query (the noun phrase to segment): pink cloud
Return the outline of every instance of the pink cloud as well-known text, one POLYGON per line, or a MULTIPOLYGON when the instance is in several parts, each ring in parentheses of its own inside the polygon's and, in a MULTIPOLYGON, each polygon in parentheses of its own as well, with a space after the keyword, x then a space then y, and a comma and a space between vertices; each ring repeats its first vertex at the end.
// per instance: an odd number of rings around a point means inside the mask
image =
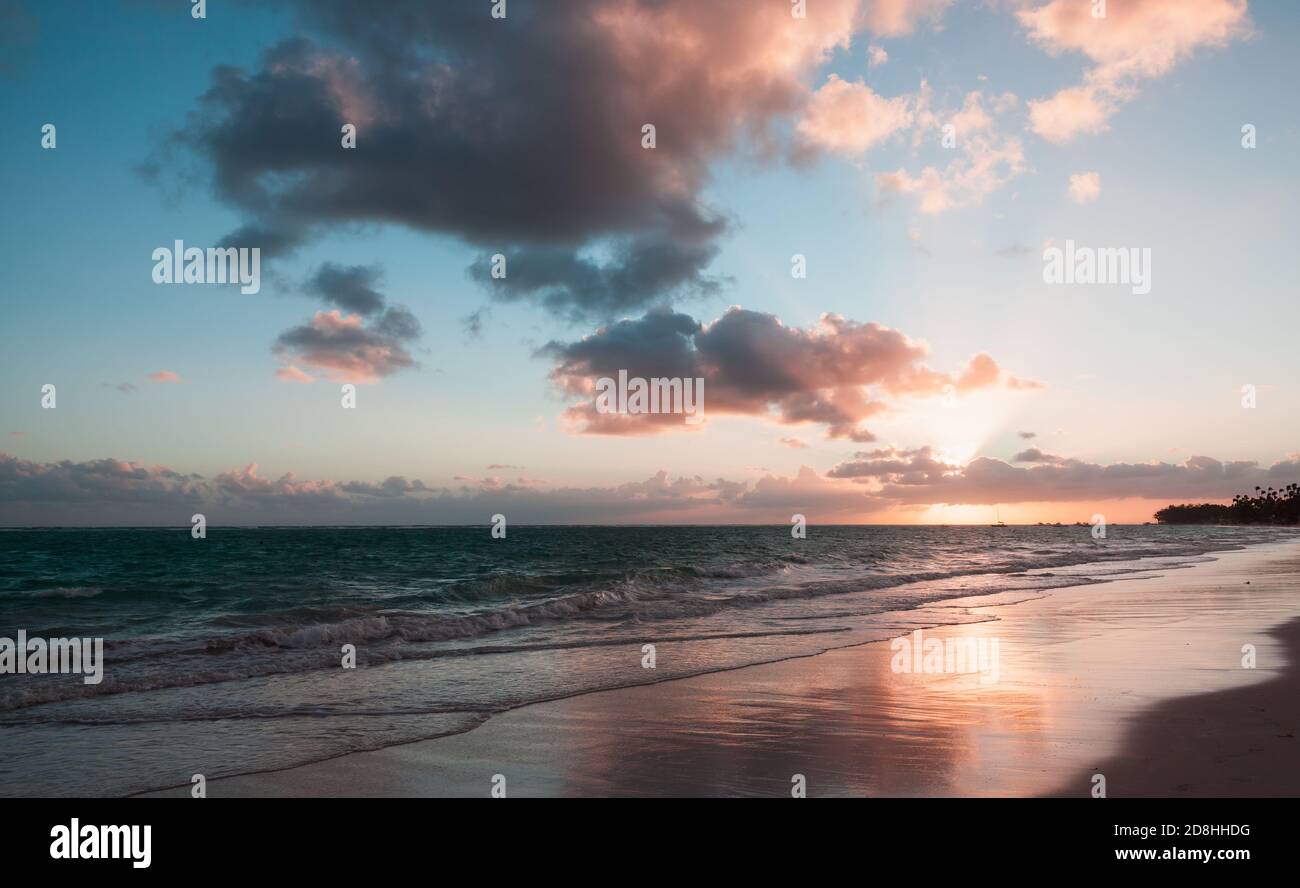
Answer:
POLYGON ((867 0, 864 6, 865 23, 868 29, 879 36, 894 37, 910 34, 923 19, 937 24, 942 13, 951 4, 952 0, 867 0))
POLYGON ((292 364, 279 367, 275 372, 276 377, 286 382, 301 383, 305 384, 315 382, 316 378, 306 373, 292 364))
POLYGON ((358 314, 342 314, 339 310, 318 311, 308 323, 285 331, 277 340, 273 351, 282 359, 323 371, 328 378, 335 382, 373 383, 404 368, 413 367, 417 364, 404 347, 404 343, 419 336, 419 324, 409 312, 400 308, 388 308, 369 325, 358 314))
POLYGON ((1105 17, 1093 17, 1093 4, 1074 0, 1051 0, 1045 4, 1024 8, 1015 13, 1032 41, 1051 53, 1080 52, 1093 63, 1081 85, 1061 90, 1048 99, 1030 102, 1030 127, 1040 136, 1052 142, 1066 142, 1079 134, 1102 132, 1120 105, 1134 96, 1140 81, 1162 77, 1201 47, 1220 47, 1251 32, 1246 0, 1114 0, 1106 5, 1105 17))
POLYGON ((172 371, 166 370, 162 370, 148 374, 147 378, 154 382, 165 383, 178 383, 182 381, 179 375, 172 371))
POLYGON ((916 196, 921 213, 933 215, 959 208, 978 205, 990 194, 1021 174, 1026 168, 1023 146, 1017 137, 973 135, 958 140, 961 155, 942 168, 927 166, 914 176, 905 169, 878 174, 874 181, 883 194, 900 194, 916 196))
POLYGON ((1095 87, 1082 86, 1063 89, 1050 98, 1029 103, 1030 127, 1033 132, 1050 142, 1064 143, 1081 134, 1095 134, 1109 130, 1109 117, 1116 112, 1118 106, 1095 87))
POLYGON ((1080 204, 1084 204, 1096 201, 1100 194, 1100 175, 1096 172, 1084 172, 1070 175, 1069 179, 1068 192, 1072 200, 1080 204))
POLYGON ((806 145, 849 154, 861 153, 885 140, 894 133, 911 126, 913 116, 906 97, 887 99, 877 94, 861 80, 848 82, 831 73, 825 84, 817 90, 796 129, 798 136, 806 145))
POLYGON ((1018 106, 1019 98, 1011 93, 989 96, 979 91, 970 91, 957 111, 945 111, 932 108, 932 89, 924 81, 913 100, 914 113, 913 144, 918 147, 927 141, 950 146, 944 153, 955 156, 942 167, 928 165, 915 174, 904 168, 876 174, 874 183, 882 195, 908 195, 916 198, 921 212, 932 215, 980 204, 986 197, 1023 173, 1027 166, 1021 140, 1002 131, 997 118, 1008 114, 1018 106))

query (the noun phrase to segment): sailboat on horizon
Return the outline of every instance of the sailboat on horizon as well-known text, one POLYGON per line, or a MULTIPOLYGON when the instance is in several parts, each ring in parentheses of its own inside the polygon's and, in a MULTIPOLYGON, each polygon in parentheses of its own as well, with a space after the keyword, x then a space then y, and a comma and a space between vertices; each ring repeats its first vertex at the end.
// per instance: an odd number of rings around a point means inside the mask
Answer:
POLYGON ((1007 527, 1007 524, 1001 520, 1000 515, 1000 506, 997 509, 997 519, 995 523, 989 526, 994 527, 1007 527))

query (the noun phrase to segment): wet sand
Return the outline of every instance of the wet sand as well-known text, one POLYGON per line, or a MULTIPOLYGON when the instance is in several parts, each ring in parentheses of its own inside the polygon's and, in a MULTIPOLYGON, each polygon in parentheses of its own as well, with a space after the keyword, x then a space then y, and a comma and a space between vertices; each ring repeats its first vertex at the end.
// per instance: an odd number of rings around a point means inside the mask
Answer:
POLYGON ((1147 712, 1130 728, 1117 754, 1067 784, 1069 789, 1056 795, 1077 795, 1077 786, 1099 773, 1106 777, 1109 796, 1208 797, 1250 798, 1267 797, 1300 797, 1300 747, 1296 732, 1300 722, 1300 618, 1271 632, 1285 647, 1288 666, 1284 672, 1262 684, 1168 701, 1147 712))
MULTIPOLYGON (((1060 590, 1020 603, 991 605, 972 598, 948 603, 984 620, 925 631, 926 639, 998 640, 997 682, 977 674, 905 674, 892 670, 890 643, 873 643, 804 658, 531 705, 494 716, 474 731, 272 772, 210 780, 207 796, 489 796, 495 774, 504 776, 507 796, 789 796, 796 775, 803 775, 809 796, 1089 796, 1095 772, 1106 775, 1108 796, 1300 795, 1296 725, 1300 702, 1300 541, 1291 541, 1220 554, 1191 568, 1060 590), (1243 668, 1242 646, 1255 647, 1256 668, 1243 668)), ((188 795, 186 787, 153 795, 188 795)))

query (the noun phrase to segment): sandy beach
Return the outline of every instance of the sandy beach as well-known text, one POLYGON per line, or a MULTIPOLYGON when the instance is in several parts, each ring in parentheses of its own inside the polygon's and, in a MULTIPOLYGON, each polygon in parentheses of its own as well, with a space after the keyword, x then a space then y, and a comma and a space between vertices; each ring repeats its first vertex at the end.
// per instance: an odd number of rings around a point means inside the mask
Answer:
MULTIPOLYGON (((795 775, 804 775, 808 796, 1090 796, 1093 774, 1105 774, 1108 797, 1300 795, 1296 726, 1300 705, 1300 543, 1289 541, 1218 554, 1192 567, 1060 590, 1016 603, 963 598, 947 602, 982 621, 927 630, 926 638, 998 641, 997 681, 976 674, 906 674, 892 670, 890 643, 866 644, 802 658, 529 705, 494 716, 467 733, 360 753, 284 770, 211 780, 208 796, 489 796, 494 775, 503 775, 509 797, 569 795, 630 796, 789 796, 795 775), (1254 645, 1255 668, 1243 667, 1244 645, 1254 645)), ((187 787, 150 795, 188 794, 187 787)))

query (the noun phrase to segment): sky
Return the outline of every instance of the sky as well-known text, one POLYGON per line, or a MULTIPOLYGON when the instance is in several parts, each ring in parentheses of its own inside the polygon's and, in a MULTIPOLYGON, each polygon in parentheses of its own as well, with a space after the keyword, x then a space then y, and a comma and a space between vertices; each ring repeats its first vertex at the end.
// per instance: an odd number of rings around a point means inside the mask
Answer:
POLYGON ((214 524, 485 523, 497 512, 522 523, 789 523, 956 523, 1150 520, 1153 509, 1300 481, 1294 259, 1300 110, 1293 89, 1300 8, 1280 0, 807 0, 590 0, 492 3, 208 2, 200 19, 186 2, 0 2, 0 183, 11 207, 0 221, 0 525, 186 525, 200 511, 214 524), (599 412, 596 379, 628 376, 703 379, 703 419, 599 412), (155 283, 155 249, 185 246, 259 248, 262 286, 155 283), (1067 244, 1149 255, 1149 283, 1047 283, 1045 256, 1067 244))

